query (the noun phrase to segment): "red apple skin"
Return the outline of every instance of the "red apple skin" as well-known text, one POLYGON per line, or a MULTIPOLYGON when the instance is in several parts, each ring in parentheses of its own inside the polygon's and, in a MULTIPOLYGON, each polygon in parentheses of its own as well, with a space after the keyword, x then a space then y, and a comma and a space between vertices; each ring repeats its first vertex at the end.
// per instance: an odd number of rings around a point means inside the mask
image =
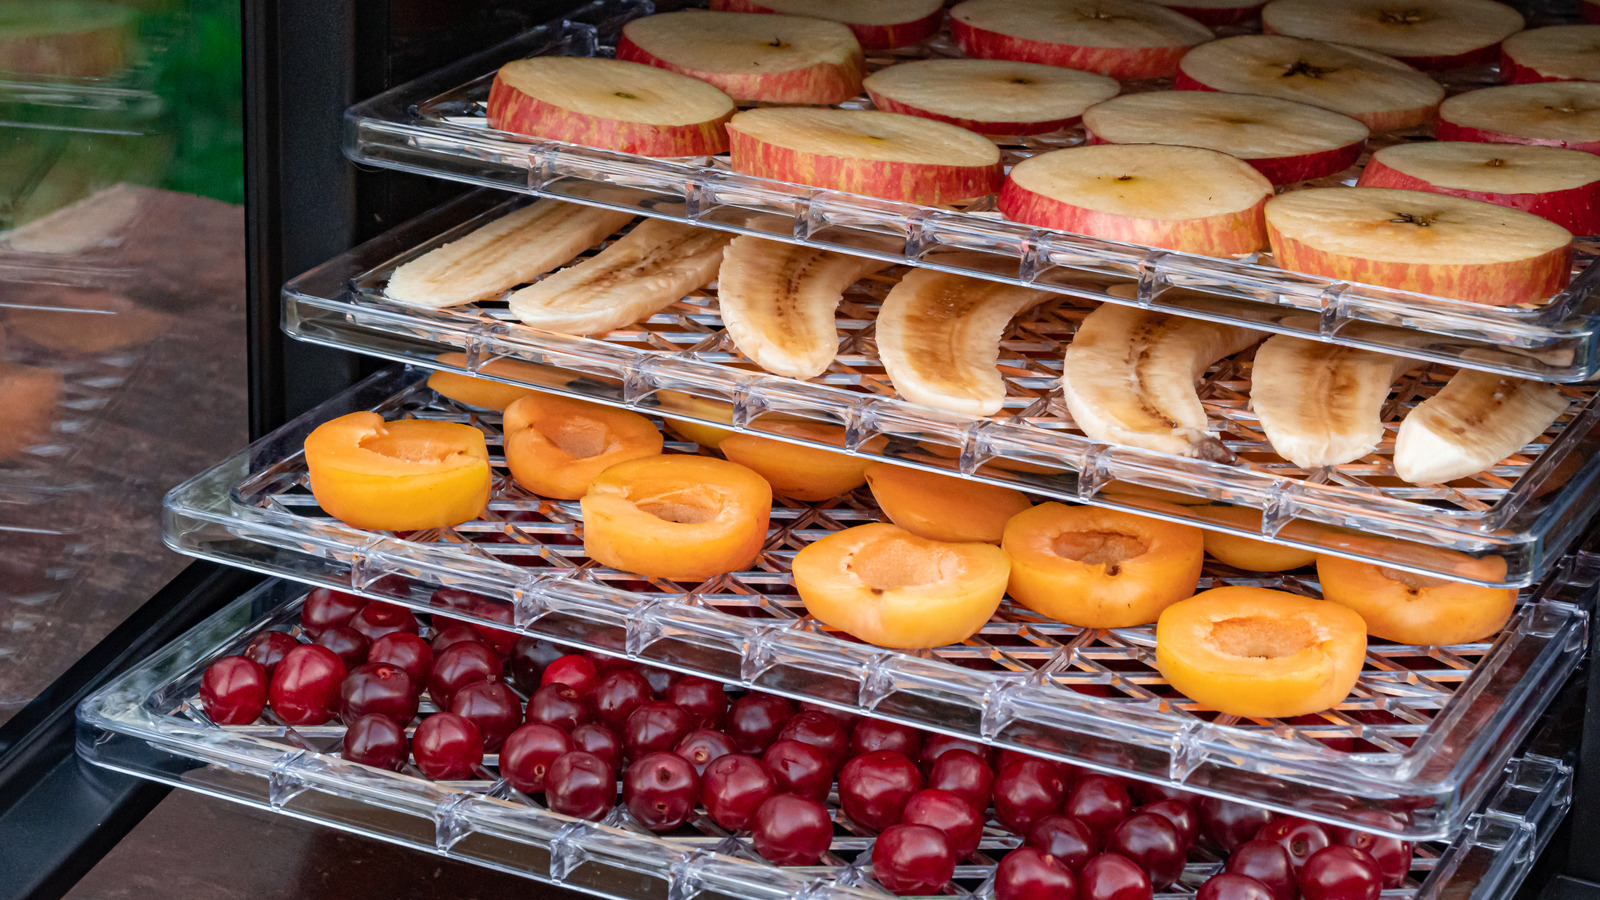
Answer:
MULTIPOLYGON (((1500 54, 1500 43, 1491 45, 1451 56, 1394 56, 1394 58, 1422 71, 1441 71, 1474 67, 1495 62, 1500 54)), ((1275 30, 1264 25, 1263 34, 1279 34, 1275 30)))
POLYGON ((880 95, 868 89, 868 95, 875 107, 880 110, 911 115, 952 124, 984 135, 1024 135, 1043 134, 1063 129, 1079 122, 1081 117, 1025 123, 980 121, 943 115, 915 107, 880 95))
POLYGON ((954 18, 950 21, 952 34, 965 56, 986 59, 1010 60, 1051 65, 1104 75, 1123 81, 1167 77, 1177 72, 1179 61, 1191 47, 1126 48, 1075 47, 1025 39, 977 28, 954 18))
POLYGON ((497 76, 492 84, 487 107, 488 123, 495 129, 579 145, 655 157, 688 157, 720 154, 729 148, 725 125, 735 110, 713 121, 680 126, 651 125, 586 115, 545 103, 506 84, 497 76))
POLYGON ((823 63, 779 73, 751 74, 732 74, 707 72, 674 65, 643 50, 624 33, 619 39, 615 55, 618 60, 644 64, 668 70, 707 82, 735 99, 758 99, 768 102, 833 105, 859 95, 864 72, 861 65, 838 65, 823 63))
POLYGON ((1008 179, 1002 188, 998 200, 998 208, 1002 215, 1015 222, 1107 239, 1209 256, 1230 257, 1242 256, 1259 250, 1267 244, 1264 210, 1268 198, 1264 197, 1249 209, 1199 220, 1167 221, 1135 218, 1087 209, 1020 187, 1008 179))
POLYGON ((733 170, 744 174, 916 204, 943 206, 994 194, 1000 187, 1004 174, 1000 163, 986 166, 968 166, 864 160, 815 154, 765 143, 730 127, 730 159, 733 170))
POLYGON ((1537 215, 1564 227, 1576 235, 1600 234, 1600 180, 1570 189, 1538 193, 1501 193, 1441 187, 1390 167, 1377 159, 1371 159, 1357 182, 1356 187, 1392 188, 1439 193, 1516 209, 1537 215))
POLYGON ((1248 2, 1238 6, 1228 7, 1193 7, 1178 5, 1161 4, 1167 8, 1196 20, 1202 24, 1212 28, 1238 24, 1249 19, 1259 11, 1264 4, 1260 2, 1248 2))
MULTIPOLYGON (((1258 158, 1239 158, 1263 174, 1276 186, 1321 178, 1341 172, 1355 164, 1365 147, 1365 140, 1348 145, 1315 153, 1293 156, 1258 158)), ((1086 131, 1089 144, 1100 144, 1109 143, 1093 133, 1086 131)))
POLYGON ((1441 117, 1435 124, 1434 133, 1436 139, 1442 141, 1460 141, 1484 143, 1505 143, 1552 146, 1581 151, 1600 155, 1600 140, 1588 141, 1566 141, 1528 137, 1456 124, 1441 117))
MULTIPOLYGON (((845 23, 855 35, 863 50, 882 50, 913 45, 928 39, 938 32, 944 10, 937 10, 933 14, 914 21, 889 25, 869 25, 845 23)), ((745 0, 711 0, 710 9, 717 11, 756 13, 775 13, 776 11, 745 0)))
MULTIPOLYGON (((1546 75, 1531 67, 1516 62, 1502 49, 1500 56, 1500 70, 1502 82, 1508 84, 1523 84, 1583 80, 1577 79, 1546 75)), ((1584 9, 1590 8, 1586 4, 1584 9)))
MULTIPOLYGON (((1378 113, 1342 113, 1363 123, 1374 134, 1433 123, 1437 115, 1438 103, 1429 106, 1414 109, 1386 111, 1378 113)), ((1206 85, 1179 69, 1175 76, 1172 89, 1177 90, 1192 90, 1217 92, 1217 89, 1206 85)))

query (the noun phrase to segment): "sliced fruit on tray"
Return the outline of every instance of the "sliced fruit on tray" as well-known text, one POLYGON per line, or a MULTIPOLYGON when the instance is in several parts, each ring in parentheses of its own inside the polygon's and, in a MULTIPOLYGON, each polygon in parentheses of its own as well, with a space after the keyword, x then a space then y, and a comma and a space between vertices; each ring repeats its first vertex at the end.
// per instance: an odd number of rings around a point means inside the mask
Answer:
POLYGON ((1490 588, 1420 575, 1373 564, 1320 554, 1317 558, 1317 575, 1325 599, 1354 610, 1364 621, 1369 635, 1403 644, 1426 645, 1466 644, 1491 638, 1503 628, 1514 610, 1518 590, 1490 588))
POLYGON ((711 9, 735 12, 774 13, 813 17, 842 23, 850 27, 863 48, 869 50, 889 49, 916 44, 937 33, 943 10, 943 0, 712 0, 711 9))
POLYGON ((1367 188, 1321 188, 1281 194, 1266 205, 1266 220, 1276 263, 1288 270, 1491 305, 1542 304, 1569 283, 1572 257, 1572 236, 1566 229, 1531 214, 1481 202, 1425 192, 1367 188))
POLYGON ((717 297, 724 326, 737 347, 767 372, 803 379, 823 374, 834 359, 840 342, 834 314, 845 290, 859 279, 888 265, 876 260, 741 235, 727 246, 717 277, 717 297))
MULTIPOLYGON (((533 389, 483 376, 491 376, 533 384, 567 384, 570 378, 562 370, 530 362, 501 358, 483 364, 476 370, 483 375, 471 375, 440 369, 430 372, 427 384, 429 388, 446 397, 469 406, 501 411, 517 400, 537 392, 533 389)), ((450 352, 437 355, 436 359, 440 364, 465 368, 469 362, 465 353, 450 352)))
POLYGON ((1209 429, 1207 418, 1196 388, 1199 378, 1218 360, 1253 346, 1264 336, 1258 331, 1106 303, 1087 314, 1067 348, 1062 379, 1063 397, 1076 425, 1094 440, 1133 446, 1183 456, 1231 462, 1232 455, 1209 429))
POLYGON ((1397 474, 1410 483, 1427 485, 1475 475, 1502 461, 1545 432, 1567 409, 1570 401, 1554 385, 1462 368, 1439 392, 1416 406, 1402 419, 1395 445, 1394 463, 1397 474))
POLYGON ((865 468, 865 476, 875 500, 892 522, 919 536, 932 540, 961 543, 975 541, 1000 543, 1007 520, 1032 505, 1025 495, 1013 489, 876 461, 865 468))
POLYGON ((1390 355, 1276 334, 1257 349, 1251 374, 1251 405, 1275 453, 1303 468, 1333 466, 1361 458, 1376 449, 1384 436, 1383 409, 1397 378, 1413 365, 1410 361, 1390 355))
POLYGON ((1100 146, 1070 148, 1041 154, 1016 164, 1008 175, 998 201, 999 212, 1014 221, 1102 238, 1214 256, 1241 256, 1261 249, 1267 240, 1261 211, 1274 190, 1271 182, 1248 163, 1219 152, 1201 148, 1158 145, 1100 146))
POLYGON ((616 50, 616 59, 650 65, 687 75, 713 85, 736 100, 828 105, 840 103, 859 94, 866 66, 861 47, 849 29, 838 23, 810 17, 688 10, 638 18, 624 25, 616 50))
MULTIPOLYGON (((750 434, 733 434, 722 440, 719 448, 728 459, 750 468, 765 479, 771 486, 774 494, 806 502, 822 502, 850 492, 866 483, 866 469, 870 462, 867 458, 750 434)), ((794 438, 824 442, 843 440, 843 428, 818 423, 781 423, 770 427, 775 433, 794 438)))
POLYGON ((438 308, 497 298, 501 293, 564 265, 632 220, 633 214, 543 198, 506 215, 393 270, 384 293, 390 299, 407 304, 438 308))
POLYGON ((1240 35, 1197 46, 1182 58, 1174 83, 1175 90, 1205 90, 1260 95, 1306 103, 1350 116, 1377 132, 1413 127, 1431 121, 1446 92, 1441 84, 1405 64, 1376 52, 1317 41, 1276 35, 1240 35))
POLYGON ((1176 11, 1212 28, 1240 23, 1250 18, 1257 13, 1264 4, 1265 0, 1153 0, 1158 4, 1176 11))
POLYGON ((966 56, 988 59, 1006 59, 1045 64, 1091 72, 1123 80, 1165 77, 1175 73, 1179 60, 1189 48, 1212 39, 1212 31, 1195 20, 1167 8, 1138 0, 967 0, 951 9, 951 33, 966 56))
POLYGON ((984 134, 1013 135, 1048 133, 1074 124, 1088 106, 1115 96, 1121 89, 1116 79, 1054 66, 1007 60, 956 59, 930 59, 903 63, 882 69, 865 79, 865 87, 874 105, 879 109, 943 121, 984 134))
MULTIPOLYGON (((1229 566, 1247 571, 1271 572, 1288 571, 1309 565, 1315 561, 1317 555, 1312 551, 1286 545, 1248 538, 1227 532, 1207 530, 1203 533, 1206 553, 1229 566)), ((1225 522, 1250 531, 1261 532, 1264 516, 1260 510, 1239 506, 1207 505, 1203 513, 1208 520, 1225 522)))
POLYGON ((1600 84, 1587 82, 1551 82, 1486 88, 1457 95, 1441 104, 1434 136, 1440 140, 1547 145, 1600 154, 1600 84))
POLYGON ((1514 84, 1554 81, 1600 81, 1600 25, 1561 25, 1527 30, 1507 38, 1501 45, 1501 76, 1503 81, 1514 84))
POLYGON ((1001 410, 1006 393, 1004 381, 997 367, 1000 340, 1012 317, 1054 296, 1047 292, 919 268, 907 274, 885 297, 875 326, 878 355, 896 391, 909 402, 970 416, 988 416, 1001 410))
POLYGON ((551 140, 654 157, 692 157, 723 153, 728 147, 725 125, 736 110, 732 99, 718 89, 695 78, 637 63, 601 58, 548 56, 514 61, 501 67, 494 78, 487 105, 487 120, 492 128, 551 140))
POLYGON ((1590 153, 1547 146, 1438 141, 1392 145, 1379 150, 1369 159, 1356 186, 1362 187, 1393 188, 1440 193, 1522 210, 1549 220, 1580 236, 1600 233, 1600 157, 1590 153))
POLYGON ((1334 4, 1317 0, 1272 0, 1261 12, 1265 32, 1344 44, 1380 52, 1422 69, 1434 70, 1466 67, 1494 61, 1499 42, 1524 28, 1523 18, 1515 9, 1492 0, 1343 0, 1334 4))
POLYGON ((1304 103, 1254 95, 1203 91, 1164 91, 1124 95, 1096 105, 1084 113, 1083 124, 1092 143, 1180 145, 1212 149, 1249 162, 1276 186, 1336 174, 1357 162, 1369 133, 1367 126, 1351 117, 1304 103))
POLYGON ((605 469, 625 461, 660 455, 664 438, 648 418, 637 413, 551 394, 537 393, 510 404, 503 416, 503 449, 508 468, 519 487, 542 497, 566 500, 582 499, 591 484, 605 469))
POLYGON ((710 283, 715 277, 725 248, 733 235, 700 227, 648 218, 623 237, 592 257, 510 295, 508 310, 522 322, 549 331, 583 334, 603 332, 633 324, 680 300, 686 293, 710 283))
POLYGON ((306 437, 304 448, 310 490, 324 512, 357 528, 398 531, 448 527, 478 517, 488 503, 492 476, 483 432, 471 425, 410 419, 387 422, 375 412, 355 412, 321 424, 306 437))
POLYGON ((825 625, 877 646, 917 649, 960 643, 979 631, 992 617, 1005 593, 1010 564, 1005 551, 983 542, 949 543, 925 539, 890 523, 871 523, 839 531, 803 547, 791 561, 794 584, 809 613, 825 625))
POLYGON ((960 127, 922 118, 881 111, 796 108, 769 108, 741 111, 728 124, 732 169, 745 174, 907 202, 932 205, 948 205, 992 195, 1000 188, 1002 173, 999 149, 993 142, 960 127))
POLYGON ((63 390, 64 379, 61 373, 51 368, 32 366, 0 360, 0 460, 16 456, 32 445, 43 443, 49 437, 56 412, 56 404, 63 390))

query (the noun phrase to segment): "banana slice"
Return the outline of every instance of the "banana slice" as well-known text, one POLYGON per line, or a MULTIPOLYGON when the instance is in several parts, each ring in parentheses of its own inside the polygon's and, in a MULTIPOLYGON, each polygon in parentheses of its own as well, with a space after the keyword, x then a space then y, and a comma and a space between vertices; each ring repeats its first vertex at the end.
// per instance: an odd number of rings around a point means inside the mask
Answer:
POLYGON ((879 357, 896 391, 909 402, 970 416, 987 416, 1001 410, 1006 388, 997 368, 1000 338, 1012 317, 1050 297, 1051 293, 918 268, 904 277, 886 296, 877 319, 876 336, 879 357))
POLYGON ((1095 440, 1127 445, 1178 455, 1230 462, 1235 457, 1207 427, 1207 417, 1196 387, 1197 380, 1215 361, 1253 346, 1264 336, 1257 331, 1106 303, 1087 315, 1066 351, 1062 382, 1064 399, 1078 427, 1095 440))
POLYGON ((1459 370, 1439 392, 1413 409, 1400 423, 1393 460, 1397 474, 1406 481, 1420 485, 1436 484, 1473 475, 1490 468, 1542 434, 1569 406, 1569 401, 1554 385, 1466 369, 1459 370))
POLYGON ((630 214, 544 198, 512 212, 464 236, 399 267, 390 276, 385 296, 398 302, 432 308, 454 306, 490 298, 557 268, 626 225, 634 217, 630 214))
POLYGON ((723 323, 737 347, 767 372, 804 379, 822 374, 835 358, 839 341, 834 314, 846 288, 861 278, 888 265, 881 261, 744 236, 730 242, 718 273, 718 299, 723 323))
POLYGON ((605 332, 635 323, 666 307, 713 280, 731 235, 713 230, 651 218, 637 225, 630 233, 591 258, 511 294, 508 309, 522 322, 545 330, 579 334, 605 332))
POLYGON ((1251 404, 1272 447, 1281 456, 1300 467, 1311 468, 1336 465, 1355 460, 1375 450, 1384 435, 1382 411, 1397 378, 1415 364, 1403 358, 1360 349, 1342 347, 1285 335, 1274 335, 1257 350, 1252 371, 1251 404))

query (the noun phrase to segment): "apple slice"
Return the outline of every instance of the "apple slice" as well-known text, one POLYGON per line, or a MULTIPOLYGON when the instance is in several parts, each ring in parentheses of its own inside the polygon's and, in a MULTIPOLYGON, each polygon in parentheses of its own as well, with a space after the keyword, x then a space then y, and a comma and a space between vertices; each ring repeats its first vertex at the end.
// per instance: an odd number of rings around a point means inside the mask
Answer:
POLYGON ((1167 8, 1138 0, 966 0, 951 9, 951 32, 964 54, 971 57, 1025 61, 1091 72, 1123 80, 1154 78, 1174 75, 1180 59, 1190 47, 1212 39, 1212 32, 1197 21, 1167 8))
POLYGON ((1473 200, 1409 190, 1340 187, 1294 191, 1276 197, 1266 205, 1266 223, 1276 262, 1285 269, 1490 305, 1545 302, 1570 280, 1572 236, 1566 229, 1531 214, 1473 200))
POLYGON ((738 113, 728 123, 732 170, 766 178, 920 204, 949 205, 990 195, 999 189, 1003 174, 998 147, 993 142, 957 126, 918 117, 873 110, 845 110, 790 107, 754 109, 738 113))
POLYGON ((849 29, 840 23, 805 17, 689 10, 637 18, 624 26, 616 51, 616 59, 646 64, 687 75, 713 85, 736 100, 829 105, 839 103, 859 95, 866 65, 861 47, 849 29))
POLYGON ((999 196, 1000 212, 1013 221, 1121 241, 1214 256, 1239 256, 1259 250, 1266 244, 1262 208, 1274 190, 1268 179, 1247 163, 1216 151, 1199 148, 1148 144, 1083 146, 1048 152, 1014 165, 999 196))
POLYGON ((1358 160, 1369 134, 1367 127, 1355 119, 1327 110, 1292 101, 1244 94, 1190 91, 1132 93, 1095 105, 1084 113, 1083 124, 1092 143, 1185 145, 1216 150, 1247 161, 1276 185, 1315 179, 1343 171, 1358 160))
POLYGON ((1486 88, 1457 95, 1441 104, 1434 135, 1440 140, 1548 145, 1600 154, 1600 84, 1584 82, 1547 82, 1486 88))
POLYGON ((1104 76, 1040 64, 1002 60, 956 59, 932 59, 892 65, 867 77, 864 84, 873 104, 880 109, 943 121, 983 134, 1018 135, 1047 133, 1075 124, 1087 107, 1115 96, 1121 90, 1118 81, 1104 76))
POLYGON ((1394 145, 1375 152, 1358 180, 1357 187, 1394 188, 1440 193, 1522 210, 1552 221, 1577 235, 1600 234, 1600 156, 1555 147, 1467 142, 1429 142, 1394 145))
POLYGON ((1237 24, 1248 19, 1261 9, 1266 0, 1153 0, 1158 4, 1174 10, 1212 28, 1237 24))
POLYGON ((1501 79, 1510 84, 1518 84, 1555 81, 1600 81, 1600 24, 1554 26, 1527 30, 1507 38, 1501 45, 1501 79))
POLYGON ((711 8, 718 11, 791 14, 829 20, 848 25, 865 50, 883 50, 916 44, 938 33, 943 7, 943 0, 758 0, 712 0, 711 8))
POLYGON ((1425 70, 1453 69, 1493 62, 1499 42, 1524 28, 1524 18, 1513 8, 1490 0, 1272 0, 1261 12, 1265 32, 1345 44, 1380 52, 1425 70))
POLYGON ((514 61, 501 67, 492 84, 487 106, 487 120, 494 129, 587 146, 656 157, 685 157, 724 153, 728 143, 724 125, 736 111, 733 101, 720 90, 697 79, 637 63, 599 58, 547 56, 514 61))

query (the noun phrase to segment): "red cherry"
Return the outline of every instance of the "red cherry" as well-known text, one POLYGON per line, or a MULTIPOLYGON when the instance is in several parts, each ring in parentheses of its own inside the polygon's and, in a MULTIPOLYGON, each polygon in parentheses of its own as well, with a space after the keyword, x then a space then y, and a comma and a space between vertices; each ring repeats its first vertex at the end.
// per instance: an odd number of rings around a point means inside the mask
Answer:
POLYGON ((525 721, 529 723, 545 723, 570 732, 592 720, 592 712, 576 689, 567 684, 552 684, 541 687, 534 692, 527 705, 525 721))
POLYGON ((983 830, 983 815, 968 799, 948 790, 926 789, 913 794, 905 804, 901 817, 901 824, 932 826, 943 832, 957 861, 964 859, 978 849, 983 830))
POLYGON ((993 787, 993 802, 997 818, 1015 833, 1026 835, 1034 822, 1060 808, 1065 792, 1065 782, 1058 767, 1047 761, 1035 758, 1026 758, 1015 761, 1001 770, 995 779, 993 787))
POLYGON ((1154 813, 1135 813, 1113 828, 1106 843, 1106 850, 1126 856, 1141 866, 1149 876, 1154 890, 1164 890, 1177 881, 1183 873, 1187 850, 1177 829, 1166 818, 1154 813))
POLYGON ((1173 799, 1166 799, 1147 803, 1137 808, 1136 812, 1157 814, 1167 819, 1177 830, 1185 850, 1193 846, 1198 836, 1198 817, 1192 805, 1185 801, 1173 799))
POLYGON ((944 734, 928 734, 923 740, 920 764, 927 771, 931 771, 933 764, 945 753, 953 749, 962 749, 977 755, 992 771, 994 754, 992 748, 972 741, 944 734))
POLYGON ((696 770, 697 774, 703 774, 710 763, 716 759, 734 753, 735 749, 732 740, 721 732, 705 728, 697 728, 687 733, 674 747, 673 751, 688 761, 696 770))
POLYGON ((888 890, 898 895, 920 895, 940 892, 954 875, 955 857, 942 831, 923 825, 895 825, 883 831, 872 845, 872 876, 888 890))
POLYGON ((244 656, 226 656, 209 665, 201 678, 200 695, 205 711, 212 721, 220 725, 243 725, 253 723, 259 718, 267 703, 269 680, 266 670, 261 664, 244 656))
POLYGON ((1078 779, 1072 786, 1067 794, 1062 813, 1082 821, 1094 834, 1103 843, 1112 830, 1132 813, 1132 801, 1125 787, 1117 780, 1108 776, 1091 774, 1078 779))
POLYGON ((900 753, 915 763, 919 761, 921 750, 921 737, 915 730, 900 724, 872 718, 859 718, 852 727, 848 752, 852 757, 883 750, 900 753))
POLYGON ((621 733, 625 755, 632 760, 653 752, 670 752, 691 728, 691 720, 689 714, 676 705, 663 701, 654 701, 638 708, 627 718, 621 733))
POLYGON ((1146 805, 1168 800, 1182 801, 1192 807, 1196 807, 1200 796, 1165 783, 1140 782, 1136 781, 1131 783, 1130 792, 1139 803, 1146 805))
POLYGON ((1198 803, 1200 823, 1200 834, 1203 840, 1212 846, 1225 852, 1230 852, 1236 847, 1253 839, 1255 835, 1273 816, 1271 812, 1262 808, 1209 797, 1202 797, 1198 803))
POLYGON ((299 645, 292 635, 278 631, 267 631, 256 634, 247 645, 242 655, 262 666, 269 680, 278 663, 288 651, 299 645))
POLYGON ((620 768, 622 757, 622 749, 620 740, 614 732, 604 726, 592 723, 586 723, 573 728, 571 734, 575 749, 591 753, 602 759, 615 771, 620 768))
POLYGON ((435 780, 464 780, 472 777, 483 759, 483 739, 476 726, 468 720, 452 713, 440 712, 427 717, 416 728, 413 739, 413 755, 422 773, 435 780))
POLYGON ((878 751, 850 759, 839 772, 838 787, 840 803, 845 813, 855 822, 875 831, 882 831, 899 822, 907 800, 923 788, 923 778, 913 762, 902 754, 891 751, 878 751))
POLYGON ((1084 770, 1059 761, 1042 757, 1008 748, 1003 748, 999 751, 995 769, 996 773, 1016 762, 1027 760, 1039 761, 1056 768, 1060 773, 1065 784, 1069 787, 1078 778, 1085 774, 1084 770))
POLYGON ((536 723, 522 725, 511 732, 502 745, 499 756, 499 771, 515 789, 528 794, 544 792, 546 774, 556 758, 574 749, 574 741, 564 732, 552 726, 536 723))
POLYGON ((433 654, 429 644, 417 635, 397 631, 372 642, 367 654, 367 662, 384 663, 404 669, 411 678, 413 688, 419 691, 425 686, 432 669, 433 654))
POLYGON ((507 661, 507 667, 515 684, 525 693, 531 694, 540 688, 543 671, 550 663, 564 655, 566 650, 545 639, 528 636, 523 636, 515 643, 507 661))
POLYGON ((810 701, 798 701, 798 712, 816 711, 824 713, 835 718, 845 730, 848 735, 855 723, 862 716, 822 704, 810 701))
POLYGON ((1060 814, 1050 814, 1036 820, 1027 833, 1026 844, 1039 850, 1055 859, 1072 871, 1077 872, 1081 866, 1100 851, 1099 843, 1087 826, 1075 819, 1060 814))
POLYGON ((430 645, 432 652, 436 655, 441 654, 450 647, 463 642, 479 643, 489 646, 487 642, 478 631, 468 624, 463 622, 454 622, 437 631, 432 638, 430 645))
MULTIPOLYGON (((471 624, 499 655, 503 657, 509 654, 520 637, 516 632, 475 622, 471 624)), ((510 626, 513 624, 513 612, 511 607, 506 603, 485 597, 475 613, 478 617, 510 626)))
POLYGON ((1072 874, 1062 862, 1034 847, 1025 846, 1006 854, 997 867, 994 882, 995 900, 1074 900, 1077 892, 1075 880, 1072 874))
POLYGON ((826 809, 821 802, 786 793, 778 793, 770 797, 759 806, 751 822, 751 838, 756 851, 764 858, 778 865, 800 866, 816 864, 831 845, 834 827, 826 809))
POLYGON ((302 644, 291 650, 280 662, 269 684, 268 695, 271 709, 289 725, 319 725, 329 720, 338 704, 341 684, 346 673, 343 663, 336 654, 324 647, 313 644, 302 644))
POLYGON ((474 642, 462 642, 453 645, 437 655, 428 681, 428 691, 435 704, 442 708, 448 708, 454 693, 469 684, 481 681, 500 681, 502 674, 502 663, 489 646, 474 642))
POLYGON ((677 705, 689 713, 697 728, 721 729, 727 717, 729 702, 727 695, 722 686, 717 682, 695 676, 683 675, 675 678, 670 682, 663 696, 666 701, 677 705))
POLYGON ((1332 843, 1327 830, 1317 823, 1289 816, 1276 816, 1255 834, 1254 840, 1269 840, 1280 844, 1288 852, 1296 872, 1300 870, 1311 855, 1332 843))
POLYGON ((592 650, 586 650, 582 653, 595 664, 597 671, 601 676, 616 671, 637 671, 639 667, 638 663, 624 656, 619 656, 592 650))
POLYGON ((315 588, 307 596, 301 611, 301 628, 313 639, 323 631, 330 627, 348 624, 355 615, 368 601, 361 597, 324 588, 315 588))
POLYGON ((778 741, 767 748, 762 760, 777 781, 779 791, 818 801, 826 800, 833 784, 832 765, 826 754, 817 747, 797 741, 778 741))
POLYGON ((1344 828, 1334 830, 1333 839, 1336 844, 1354 847, 1368 853, 1379 866, 1384 875, 1384 887, 1389 888, 1399 887, 1410 872, 1414 851, 1413 844, 1394 837, 1380 836, 1367 832, 1344 828))
POLYGON ((592 690, 588 692, 587 700, 594 712, 596 720, 610 728, 620 729, 635 710, 652 700, 653 696, 648 683, 642 675, 635 671, 617 670, 604 675, 597 680, 592 690))
POLYGON ((418 705, 418 693, 404 669, 383 663, 368 663, 351 670, 343 680, 340 689, 340 716, 347 722, 366 715, 379 714, 388 716, 403 726, 416 716, 418 705))
POLYGON ((1212 876, 1200 886, 1196 896, 1197 900, 1274 900, 1274 895, 1270 889, 1256 879, 1246 876, 1224 872, 1212 876))
POLYGON ((1334 845, 1322 849, 1311 855, 1299 873, 1299 889, 1304 900, 1377 900, 1381 893, 1384 877, 1382 870, 1374 859, 1363 851, 1350 846, 1334 845))
POLYGON ((364 635, 349 626, 335 626, 324 630, 313 642, 333 651, 350 670, 367 662, 370 642, 364 635))
POLYGON ((980 810, 988 808, 992 792, 994 774, 980 756, 970 751, 959 748, 951 748, 944 751, 931 768, 927 786, 934 789, 948 790, 961 795, 980 810))
POLYGON ((640 671, 650 685, 654 696, 663 698, 677 674, 670 671, 651 667, 641 667, 640 671))
POLYGON ((819 710, 804 710, 791 718, 778 733, 778 740, 796 740, 815 746, 828 756, 831 766, 836 770, 847 759, 849 738, 848 733, 839 719, 829 713, 819 710))
POLYGON ((693 813, 700 793, 699 777, 688 760, 671 752, 651 752, 643 755, 630 765, 623 778, 623 798, 629 811, 644 827, 657 832, 670 831, 684 824, 693 813))
POLYGON ((702 778, 700 799, 707 812, 716 823, 728 831, 739 832, 748 828, 756 812, 767 799, 777 793, 778 787, 776 780, 760 760, 744 754, 729 754, 717 758, 706 766, 702 778))
MULTIPOLYGON (((465 614, 502 623, 508 626, 512 624, 512 612, 507 604, 483 595, 458 589, 442 588, 432 593, 429 603, 434 607, 457 610, 465 614)), ((498 655, 508 655, 518 640, 518 635, 513 632, 474 623, 470 623, 437 614, 434 618, 436 626, 442 629, 458 624, 468 627, 477 632, 479 638, 494 649, 498 655)))
POLYGON ((1079 900, 1152 900, 1153 893, 1152 883, 1142 868, 1128 858, 1115 853, 1102 853, 1085 862, 1078 874, 1079 900))
POLYGON ((546 802, 550 810, 561 814, 592 821, 601 819, 614 806, 616 798, 616 777, 614 771, 598 756, 582 751, 576 750, 563 754, 550 763, 544 779, 546 802))
POLYGON ((753 754, 762 753, 778 739, 778 735, 796 710, 787 699, 768 694, 748 693, 733 702, 728 713, 726 731, 734 741, 739 752, 753 754))
POLYGON ((370 643, 387 634, 398 632, 417 634, 421 630, 416 618, 411 611, 403 607, 380 601, 374 601, 365 605, 351 618, 349 625, 365 636, 370 643))
POLYGON ((449 711, 473 722, 483 735, 485 752, 497 752, 508 736, 522 723, 523 711, 520 700, 508 686, 497 682, 475 682, 460 689, 453 695, 449 711))
POLYGON ((1275 900, 1296 900, 1299 893, 1294 867, 1287 851, 1275 841, 1253 840, 1237 846, 1224 862, 1224 871, 1252 878, 1267 887, 1275 900))
POLYGON ((401 769, 409 757, 409 747, 404 729, 390 717, 378 714, 372 714, 357 718, 349 724, 342 741, 342 755, 344 759, 377 768, 395 771, 401 769))
POLYGON ((558 683, 570 685, 581 695, 587 695, 597 682, 599 678, 597 669, 592 661, 580 654, 569 654, 552 661, 544 670, 541 677, 541 686, 558 683))

